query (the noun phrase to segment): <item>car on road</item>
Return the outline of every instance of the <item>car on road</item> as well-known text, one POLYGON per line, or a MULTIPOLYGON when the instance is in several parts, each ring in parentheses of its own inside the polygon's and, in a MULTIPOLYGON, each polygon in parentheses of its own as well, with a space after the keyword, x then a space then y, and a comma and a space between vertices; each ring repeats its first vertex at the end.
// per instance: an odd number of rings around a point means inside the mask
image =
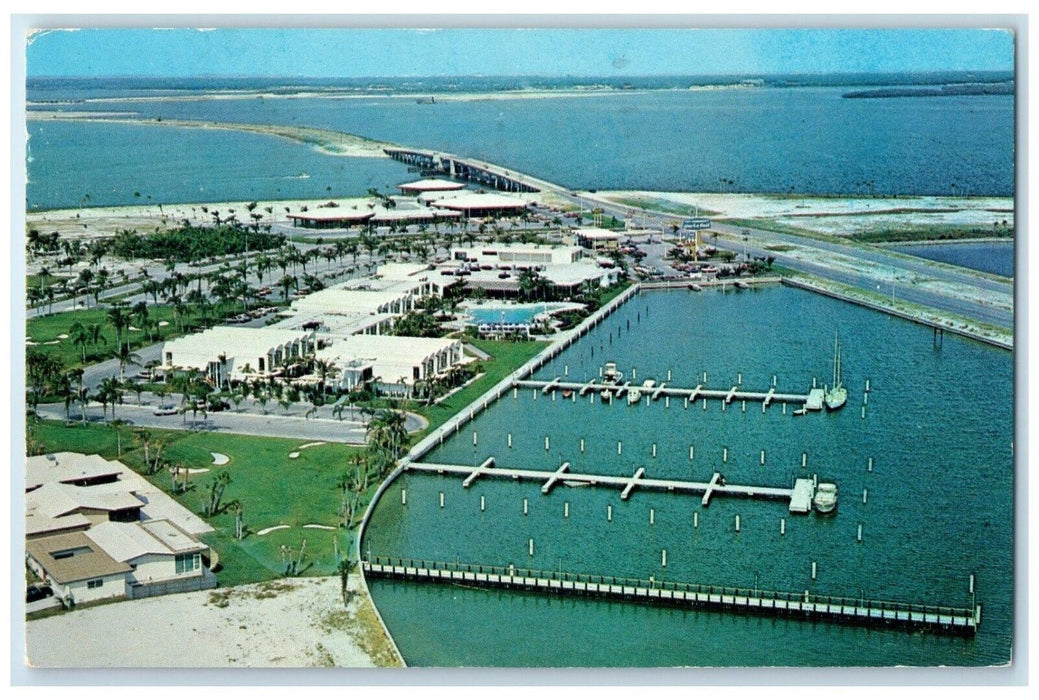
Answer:
POLYGON ((54 594, 51 587, 47 585, 29 585, 26 590, 26 603, 35 602, 46 598, 54 594))
POLYGON ((173 404, 162 404, 153 409, 153 415, 160 416, 177 415, 178 411, 177 407, 173 404))

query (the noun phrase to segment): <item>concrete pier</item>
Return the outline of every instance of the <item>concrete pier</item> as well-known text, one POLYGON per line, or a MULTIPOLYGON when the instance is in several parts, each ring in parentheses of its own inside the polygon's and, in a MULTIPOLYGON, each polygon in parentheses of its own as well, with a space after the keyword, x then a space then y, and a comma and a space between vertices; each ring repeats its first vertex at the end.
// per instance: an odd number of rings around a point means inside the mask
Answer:
MULTIPOLYGON (((898 601, 816 595, 809 592, 791 592, 720 586, 654 579, 644 580, 557 570, 551 571, 496 565, 428 561, 368 555, 361 562, 363 572, 369 576, 467 585, 486 588, 516 589, 555 595, 581 595, 708 610, 795 617, 811 621, 882 627, 924 628, 940 633, 975 635, 981 619, 981 607, 955 607, 910 603, 898 601)), ((528 556, 533 556, 533 541, 528 539, 528 556)))
POLYGON ((643 489, 702 495, 701 504, 707 507, 714 496, 733 496, 788 501, 790 513, 807 513, 811 511, 814 489, 812 479, 796 479, 793 488, 752 485, 726 484, 720 472, 715 472, 708 482, 647 478, 642 466, 629 476, 593 474, 569 472, 570 462, 564 462, 554 472, 530 469, 492 468, 494 458, 489 458, 481 466, 475 467, 455 464, 411 463, 405 468, 409 471, 433 473, 440 475, 454 474, 464 477, 463 485, 470 484, 479 477, 542 481, 542 495, 547 495, 563 480, 566 484, 621 488, 621 500, 627 500, 636 489, 643 489))

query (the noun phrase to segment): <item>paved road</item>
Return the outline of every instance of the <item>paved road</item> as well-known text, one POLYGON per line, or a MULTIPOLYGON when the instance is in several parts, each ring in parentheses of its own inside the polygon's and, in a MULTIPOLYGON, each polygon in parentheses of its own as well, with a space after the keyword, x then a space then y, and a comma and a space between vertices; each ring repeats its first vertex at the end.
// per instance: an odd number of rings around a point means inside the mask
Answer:
MULTIPOLYGON (((740 253, 745 249, 749 255, 774 256, 781 265, 872 292, 892 293, 895 298, 1007 328, 1013 328, 1014 314, 1012 309, 1000 308, 984 297, 1004 298, 1012 303, 1013 283, 989 278, 963 271, 932 265, 926 262, 880 249, 854 246, 750 228, 715 224, 718 231, 736 236, 736 240, 710 240, 711 244, 740 253), (837 254, 883 267, 886 273, 896 275, 894 284, 864 272, 853 274, 816 263, 795 259, 780 252, 767 250, 764 245, 786 244, 837 254), (915 276, 976 288, 979 294, 973 299, 949 296, 933 289, 921 289, 910 281, 915 276), (749 233, 748 242, 742 241, 740 235, 746 229, 749 233)), ((617 205, 587 194, 578 196, 556 190, 561 195, 582 206, 600 206, 605 214, 621 216, 631 211, 631 207, 617 205)), ((658 226, 677 217, 672 215, 648 213, 646 226, 658 226)))
MULTIPOLYGON (((224 432, 265 437, 276 437, 309 441, 321 441, 364 444, 366 440, 365 424, 359 420, 351 420, 350 412, 344 412, 344 421, 328 417, 304 418, 298 406, 292 415, 280 415, 273 411, 267 415, 246 412, 224 411, 194 416, 189 412, 183 415, 159 416, 153 415, 154 401, 144 395, 144 405, 126 404, 117 407, 115 413, 117 418, 136 426, 176 430, 200 429, 210 432, 224 432)), ((66 420, 64 404, 41 404, 37 411, 43 418, 66 420)), ((88 422, 101 422, 101 404, 88 403, 86 414, 88 422)), ((426 427, 425 420, 414 414, 409 414, 407 424, 410 432, 426 427)), ((78 404, 70 407, 71 420, 79 420, 82 416, 78 404)))

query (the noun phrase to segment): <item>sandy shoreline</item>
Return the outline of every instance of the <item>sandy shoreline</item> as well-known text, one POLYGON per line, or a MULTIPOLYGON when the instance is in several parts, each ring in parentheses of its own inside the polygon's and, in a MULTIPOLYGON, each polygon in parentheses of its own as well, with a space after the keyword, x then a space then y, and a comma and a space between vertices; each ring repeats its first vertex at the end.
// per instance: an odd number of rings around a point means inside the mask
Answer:
POLYGON ((287 579, 256 584, 101 605, 26 623, 26 652, 28 665, 38 668, 236 668, 395 667, 403 665, 375 615, 369 596, 358 591, 359 579, 351 575, 350 588, 355 592, 347 609, 343 607, 339 577, 287 579), (104 635, 104 644, 97 641, 102 629, 113 633, 104 635))
POLYGON ((388 158, 383 149, 395 145, 388 142, 381 142, 347 133, 311 127, 296 127, 292 126, 174 119, 147 119, 136 117, 133 112, 122 116, 111 113, 98 114, 86 112, 33 111, 26 113, 29 121, 59 121, 101 123, 236 131, 280 137, 309 145, 326 154, 347 157, 388 158))

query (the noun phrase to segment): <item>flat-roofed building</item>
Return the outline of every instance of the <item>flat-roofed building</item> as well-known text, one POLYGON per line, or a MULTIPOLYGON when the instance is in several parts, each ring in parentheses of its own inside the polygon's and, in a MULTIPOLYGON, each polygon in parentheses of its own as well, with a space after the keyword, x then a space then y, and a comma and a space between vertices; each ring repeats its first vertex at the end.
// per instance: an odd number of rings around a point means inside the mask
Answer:
POLYGON ((349 228, 355 226, 368 225, 369 221, 375 217, 375 211, 367 209, 362 210, 331 208, 293 214, 289 213, 288 218, 292 220, 294 226, 313 229, 326 229, 349 228))
POLYGON ((623 234, 617 232, 599 228, 579 228, 574 231, 575 238, 578 244, 585 248, 591 249, 600 252, 606 252, 615 251, 619 249, 623 234))
POLYGON ((227 380, 239 380, 280 375, 285 362, 306 357, 313 348, 313 333, 309 331, 274 328, 255 328, 218 326, 208 330, 166 342, 162 348, 163 369, 195 369, 204 373, 217 387, 227 380))
POLYGON ((39 517, 43 519, 54 520, 74 515, 82 516, 92 525, 109 521, 134 522, 140 519, 144 501, 129 491, 116 491, 105 487, 79 486, 57 483, 47 483, 31 491, 26 494, 26 518, 39 517))
POLYGON ((397 336, 354 336, 330 338, 328 345, 317 352, 317 357, 333 363, 339 368, 348 371, 339 373, 339 385, 348 390, 355 388, 359 377, 363 376, 366 370, 369 378, 374 380, 382 390, 392 393, 409 394, 414 390, 415 383, 446 374, 452 367, 465 362, 462 341, 449 338, 424 338, 397 336))
POLYGON ((71 604, 80 604, 110 598, 127 597, 126 576, 132 569, 128 564, 116 560, 87 536, 85 532, 70 532, 26 541, 26 563, 39 577, 51 586, 56 596, 71 604))
POLYGON ((462 247, 452 248, 451 255, 452 260, 467 261, 481 264, 522 266, 545 265, 570 265, 584 258, 584 251, 578 246, 558 246, 515 244, 488 244, 482 246, 462 247))
POLYGON ((401 184, 397 186, 403 193, 415 194, 429 192, 442 192, 460 190, 467 186, 463 183, 434 178, 430 178, 412 182, 401 184))
POLYGON ((532 200, 518 196, 493 193, 471 193, 467 192, 448 196, 430 195, 423 197, 431 207, 445 210, 458 212, 467 217, 498 216, 516 216, 521 214, 533 204, 532 200))
POLYGON ((302 314, 367 314, 371 315, 382 314, 404 314, 413 309, 416 296, 412 288, 394 289, 372 289, 369 281, 368 289, 359 285, 352 288, 337 287, 324 289, 294 300, 291 305, 292 312, 302 314))

